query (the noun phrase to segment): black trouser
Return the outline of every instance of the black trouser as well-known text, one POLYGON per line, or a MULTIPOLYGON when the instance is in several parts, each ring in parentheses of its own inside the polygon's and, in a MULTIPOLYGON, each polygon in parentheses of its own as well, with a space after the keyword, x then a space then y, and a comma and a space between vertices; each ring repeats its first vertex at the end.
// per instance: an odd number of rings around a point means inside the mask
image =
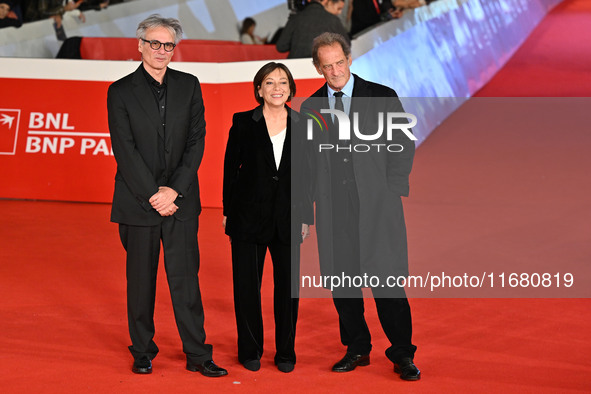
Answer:
POLYGON ((163 246, 165 267, 177 326, 183 345, 183 350, 190 362, 201 363, 212 358, 212 346, 205 344, 204 316, 198 278, 199 262, 199 254, 197 236, 198 220, 179 221, 172 217, 165 217, 161 224, 156 226, 135 226, 120 224, 119 229, 121 241, 127 252, 127 302, 129 330, 132 344, 129 348, 135 359, 146 357, 152 360, 159 351, 153 339, 155 331, 154 322, 154 311, 157 273, 161 240, 163 246))
MULTIPOLYGON (((335 275, 345 274, 351 277, 365 274, 360 272, 359 227, 359 202, 355 182, 348 178, 345 182, 333 182, 333 252, 335 275)), ((417 347, 412 344, 412 323, 410 307, 403 288, 373 288, 372 292, 381 325, 391 345, 386 351, 386 356, 393 362, 397 362, 404 357, 413 357, 417 347)), ((347 346, 347 352, 364 355, 369 354, 372 348, 371 337, 364 315, 364 301, 361 288, 348 287, 333 289, 333 301, 339 316, 339 322, 341 341, 343 345, 347 346)))
POLYGON ((270 252, 273 264, 274 294, 275 341, 276 348, 275 363, 286 362, 295 363, 295 334, 299 300, 291 297, 291 272, 290 245, 281 243, 276 234, 269 244, 259 244, 231 239, 234 293, 234 301, 238 338, 238 358, 241 363, 251 360, 259 360, 263 353, 264 334, 261 307, 261 295, 260 291, 265 257, 267 248, 270 252))
MULTIPOLYGON (((393 362, 397 362, 404 357, 413 357, 417 347, 412 344, 412 323, 409 303, 406 298, 378 298, 374 290, 374 298, 379 319, 382 327, 391 345, 386 351, 386 356, 393 362)), ((347 346, 347 352, 355 354, 369 354, 372 348, 371 337, 364 315, 364 301, 361 290, 359 288, 359 298, 344 298, 332 297, 339 316, 339 322, 341 341, 343 345, 347 346)))

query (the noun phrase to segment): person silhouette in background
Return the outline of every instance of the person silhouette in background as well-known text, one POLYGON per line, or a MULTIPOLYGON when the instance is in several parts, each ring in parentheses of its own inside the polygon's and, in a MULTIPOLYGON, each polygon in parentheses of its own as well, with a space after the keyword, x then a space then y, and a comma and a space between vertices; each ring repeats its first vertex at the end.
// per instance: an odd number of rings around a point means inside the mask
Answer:
POLYGON ((276 47, 279 52, 289 52, 288 58, 306 58, 312 56, 312 43, 315 37, 325 32, 333 32, 348 37, 348 33, 340 19, 326 10, 323 4, 320 0, 312 0, 303 10, 291 15, 277 42, 276 47))
POLYGON ((242 44, 266 44, 266 38, 262 38, 254 34, 256 27, 256 22, 252 17, 248 17, 243 20, 242 26, 240 30, 240 40, 242 44))

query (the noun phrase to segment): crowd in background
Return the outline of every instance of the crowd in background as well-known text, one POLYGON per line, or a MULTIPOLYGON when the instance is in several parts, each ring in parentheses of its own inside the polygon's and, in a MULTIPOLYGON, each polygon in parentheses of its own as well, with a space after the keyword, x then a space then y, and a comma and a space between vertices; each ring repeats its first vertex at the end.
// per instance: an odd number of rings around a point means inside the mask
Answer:
POLYGON ((85 22, 84 12, 91 10, 99 11, 106 8, 110 5, 124 2, 126 0, 0 0, 0 27, 20 27, 24 23, 51 18, 53 20, 57 38, 63 41, 66 37, 62 24, 63 15, 67 12, 76 12, 76 16, 81 22, 85 22))
POLYGON ((290 15, 286 25, 282 28, 269 40, 258 39, 254 34, 254 27, 257 23, 251 18, 247 18, 251 24, 251 33, 249 38, 244 35, 244 25, 241 33, 241 42, 247 44, 275 44, 279 52, 289 52, 288 58, 303 58, 312 56, 312 40, 320 34, 326 32, 337 33, 350 39, 381 22, 400 18, 406 10, 426 5, 436 0, 288 0, 287 5, 290 11, 290 15))
MULTIPOLYGON (((406 10, 426 5, 435 0, 286 0, 291 13, 286 26, 268 37, 261 37, 255 34, 256 21, 250 17, 245 19, 239 32, 242 44, 274 44, 280 52, 289 52, 289 58, 311 57, 312 38, 326 31, 338 33, 350 38, 380 22, 401 17, 406 10)), ((81 22, 86 22, 85 11, 94 10, 99 11, 111 5, 124 2, 126 0, 0 0, 0 27, 20 27, 23 23, 51 18, 58 40, 64 41, 67 37, 62 22, 64 14, 71 12, 81 22)))
POLYGON ((428 4, 436 0, 287 0, 288 6, 292 13, 296 13, 302 10, 311 3, 316 1, 321 3, 329 12, 339 16, 350 36, 353 36, 366 28, 382 21, 400 18, 403 14, 405 10, 417 8, 428 4))
POLYGON ((289 52, 288 58, 303 58, 312 56, 311 48, 313 38, 324 32, 331 32, 340 34, 350 39, 365 30, 383 21, 400 18, 406 10, 420 7, 428 4, 436 0, 288 0, 287 4, 290 11, 290 16, 285 26, 277 31, 272 37, 262 38, 255 34, 256 21, 250 17, 245 19, 240 30, 240 39, 243 44, 274 44, 279 52, 289 52))

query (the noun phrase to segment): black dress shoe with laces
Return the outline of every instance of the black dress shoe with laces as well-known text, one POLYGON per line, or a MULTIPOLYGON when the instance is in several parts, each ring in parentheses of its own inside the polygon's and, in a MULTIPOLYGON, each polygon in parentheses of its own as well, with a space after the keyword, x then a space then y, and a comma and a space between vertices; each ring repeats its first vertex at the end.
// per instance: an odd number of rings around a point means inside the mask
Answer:
POLYGON ((398 363, 394 363, 394 372, 400 374, 400 378, 404 380, 411 381, 416 381, 420 379, 420 371, 415 365, 412 358, 407 357, 401 359, 398 363))
POLYGON ((203 375, 207 377, 217 377, 224 376, 228 374, 227 370, 218 366, 212 360, 208 360, 200 364, 187 361, 186 369, 193 372, 199 372, 203 375))
POLYGON ((146 358, 135 359, 132 368, 132 372, 138 374, 151 374, 152 372, 152 365, 151 360, 150 360, 146 358))
POLYGON ((348 372, 354 370, 358 366, 366 366, 370 364, 369 354, 365 355, 358 355, 350 353, 346 353, 344 357, 332 367, 332 372, 348 372))

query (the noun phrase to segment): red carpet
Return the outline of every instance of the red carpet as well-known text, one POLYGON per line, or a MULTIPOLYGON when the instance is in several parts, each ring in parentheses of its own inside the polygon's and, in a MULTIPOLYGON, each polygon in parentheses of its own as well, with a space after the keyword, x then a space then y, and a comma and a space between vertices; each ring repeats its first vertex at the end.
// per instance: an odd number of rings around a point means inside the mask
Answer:
MULTIPOLYGON (((297 342, 298 363, 293 374, 282 374, 273 365, 272 270, 266 269, 263 297, 266 329, 266 350, 259 373, 248 372, 236 362, 229 245, 221 227, 221 210, 207 208, 201 216, 200 237, 202 264, 200 275, 209 343, 214 344, 214 360, 230 371, 230 376, 211 380, 186 370, 164 276, 160 273, 156 311, 156 340, 160 348, 152 376, 132 375, 125 307, 125 263, 115 224, 108 223, 109 205, 19 201, 0 201, 3 222, 0 228, 0 391, 9 393, 52 392, 260 392, 264 391, 305 392, 523 392, 540 393, 589 392, 591 385, 591 299, 411 299, 414 323, 414 342, 419 348, 415 359, 424 376, 418 383, 400 381, 383 353, 387 345, 371 300, 367 300, 367 317, 374 344, 371 365, 346 374, 333 374, 329 368, 345 352, 339 342, 337 317, 330 299, 302 299, 297 342)), ((588 174, 591 137, 585 130, 572 130, 557 144, 556 134, 525 130, 515 136, 469 127, 464 108, 447 120, 418 150, 411 180, 411 197, 405 200, 411 270, 419 270, 430 264, 470 266, 482 262, 497 262, 501 268, 514 258, 547 267, 573 261, 588 266, 591 261, 590 227, 591 186, 588 174)), ((591 16, 587 0, 568 0, 547 17, 499 75, 508 74, 509 82, 496 78, 478 94, 506 96, 591 96, 591 87, 582 78, 591 70, 591 50, 582 43, 589 34, 591 16), (560 84, 549 81, 556 68, 564 77, 560 84), (556 38, 576 35, 577 40, 556 38)))
MULTIPOLYGON (((560 392, 586 389, 591 376, 589 300, 543 299, 411 299, 414 315, 415 341, 419 347, 416 359, 425 376, 417 383, 403 382, 395 376, 383 352, 387 345, 378 323, 373 303, 368 302, 368 323, 374 337, 372 365, 347 374, 334 374, 328 369, 343 352, 338 338, 337 319, 330 299, 302 300, 297 341, 298 363, 293 374, 279 373, 273 365, 273 337, 271 283, 266 281, 264 303, 267 343, 261 370, 256 373, 246 371, 236 362, 229 252, 219 224, 221 211, 209 209, 202 216, 200 236, 203 266, 200 274, 206 312, 206 328, 216 361, 230 370, 230 377, 211 380, 184 370, 184 358, 174 322, 166 284, 161 274, 156 308, 157 340, 161 352, 154 361, 154 373, 150 376, 137 376, 130 372, 131 358, 126 349, 128 343, 125 308, 124 255, 117 236, 116 225, 108 223, 109 205, 3 201, 4 220, 0 235, 3 241, 0 296, 2 300, 2 339, 0 343, 0 379, 4 392, 177 392, 246 390, 250 391, 279 390, 290 392, 352 392, 360 385, 368 392, 399 390, 411 392, 560 392)), ((450 252, 435 242, 423 249, 419 238, 430 239, 438 229, 428 230, 429 222, 421 219, 428 203, 407 204, 413 260, 420 261, 434 254, 443 256, 450 252)), ((436 233, 450 243, 455 236, 436 233)))
POLYGON ((555 7, 537 27, 509 61, 475 96, 482 97, 591 97, 591 41, 590 37, 591 23, 591 1, 583 0, 567 0, 555 7))

